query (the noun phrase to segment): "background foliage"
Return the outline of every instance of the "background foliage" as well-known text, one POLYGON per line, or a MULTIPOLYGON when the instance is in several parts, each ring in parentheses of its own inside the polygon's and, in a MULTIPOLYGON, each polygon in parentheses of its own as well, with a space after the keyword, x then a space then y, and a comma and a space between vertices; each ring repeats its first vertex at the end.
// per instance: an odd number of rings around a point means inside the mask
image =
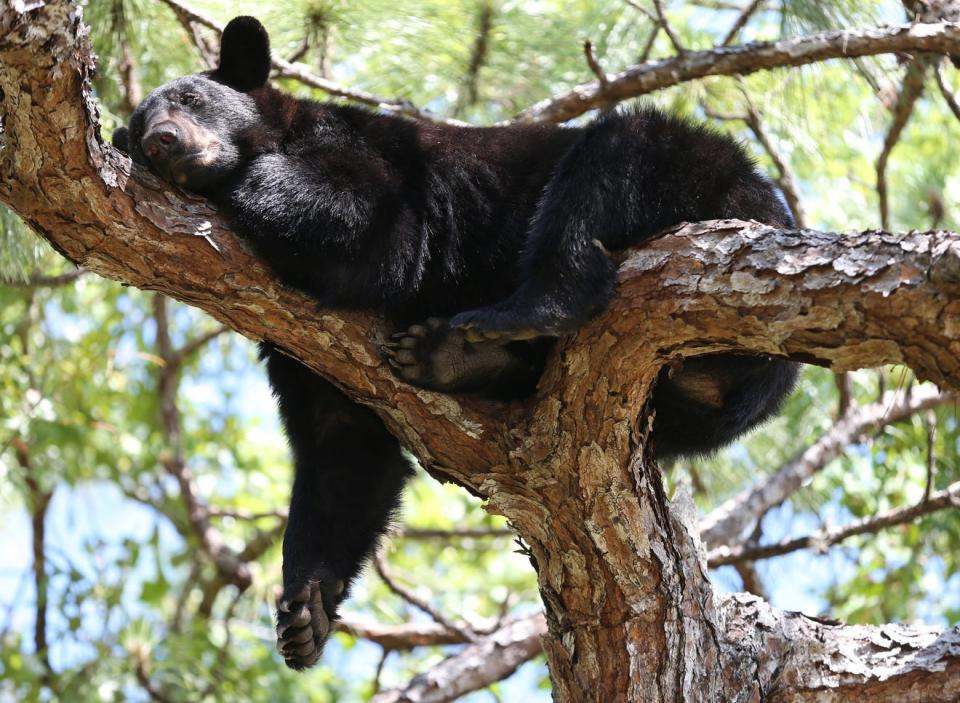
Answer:
MULTIPOLYGON (((384 655, 378 646, 344 633, 335 635, 322 666, 302 677, 286 670, 273 650, 273 587, 279 581, 278 510, 286 504, 290 473, 284 442, 251 344, 183 305, 169 301, 169 331, 177 347, 209 335, 176 376, 184 455, 214 524, 237 551, 262 536, 269 547, 252 563, 254 586, 242 594, 219 582, 188 521, 178 484, 166 469, 172 447, 162 416, 155 302, 152 295, 71 271, 9 212, 0 210, 0 619, 0 700, 282 700, 351 701, 404 682, 440 659, 451 648, 427 647, 384 655), (38 652, 35 633, 37 605, 47 600, 46 652, 38 652), (34 578, 39 533, 44 579, 34 578)), ((296 0, 287 3, 233 2, 232 14, 256 13, 270 30, 277 55, 299 56, 312 70, 342 83, 480 124, 491 124, 561 90, 594 79, 581 46, 589 38, 599 63, 611 74, 634 64, 646 52, 652 29, 648 2, 621 0, 296 0), (487 17, 489 31, 479 53, 478 31, 487 17)), ((826 230, 879 227, 875 163, 883 145, 903 71, 903 57, 887 56, 688 83, 650 98, 667 109, 706 119, 740 137, 774 179, 783 175, 744 117, 754 105, 774 151, 790 167, 809 227, 826 230)), ((800 552, 757 564, 760 585, 775 605, 867 623, 918 619, 947 625, 960 621, 960 524, 955 510, 844 543, 829 553, 800 552)), ((461 490, 419 477, 408 490, 404 522, 420 528, 492 530, 484 537, 395 538, 386 550, 394 576, 450 616, 477 620, 534 612, 539 606, 533 570, 495 520, 461 490)), ((863 437, 762 522, 763 543, 920 500, 931 476, 935 490, 960 479, 958 420, 955 403, 863 437)), ((204 66, 192 40, 165 3, 152 0, 91 0, 84 11, 101 64, 96 84, 107 131, 124 120, 137 93, 204 66)), ((890 159, 892 229, 960 228, 960 122, 948 110, 931 80, 890 159)), ((753 478, 771 473, 833 425, 839 398, 834 374, 811 368, 781 418, 716 458, 673 465, 668 482, 689 484, 701 509, 710 510, 753 478)), ((767 2, 740 33, 742 42, 905 19, 899 1, 767 2)), ((717 0, 666 3, 671 22, 686 48, 709 48, 724 37, 742 5, 717 0)), ((370 571, 347 606, 384 624, 427 620, 370 571)), ((513 676, 470 699, 534 700, 549 697, 545 665, 536 659, 513 676)), ((852 374, 853 402, 872 403, 885 391, 914 383, 902 368, 852 374)), ((714 573, 722 587, 740 590, 742 573, 725 566, 714 573)), ((650 56, 671 56, 674 47, 658 31, 650 56)), ((230 17, 219 3, 197 2, 196 7, 224 22, 230 17)), ((283 86, 301 95, 325 96, 286 79, 283 86)), ((948 90, 960 88, 957 70, 944 71, 948 90)))

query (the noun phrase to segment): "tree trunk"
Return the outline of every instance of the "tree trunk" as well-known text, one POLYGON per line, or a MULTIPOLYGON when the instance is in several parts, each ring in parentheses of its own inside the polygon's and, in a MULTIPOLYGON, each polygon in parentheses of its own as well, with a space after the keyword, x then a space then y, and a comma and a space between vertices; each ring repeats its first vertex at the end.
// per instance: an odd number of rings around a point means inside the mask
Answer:
POLYGON ((960 389, 960 236, 948 232, 839 234, 778 230, 753 223, 724 221, 683 226, 622 257, 619 293, 605 314, 559 345, 533 399, 512 405, 422 391, 398 382, 381 363, 376 346, 387 330, 374 315, 318 312, 308 297, 279 285, 206 203, 172 190, 103 142, 88 82, 94 62, 78 10, 64 2, 16 2, 0 11, 0 198, 68 259, 112 280, 163 293, 199 307, 248 337, 276 343, 380 415, 433 476, 458 483, 488 500, 488 509, 507 517, 530 548, 549 624, 544 641, 557 701, 956 701, 960 696, 960 631, 903 626, 853 627, 780 611, 751 596, 718 597, 710 586, 690 498, 666 499, 659 470, 645 449, 649 425, 648 393, 661 365, 685 356, 722 351, 771 353, 842 370, 900 362, 947 388, 960 389))

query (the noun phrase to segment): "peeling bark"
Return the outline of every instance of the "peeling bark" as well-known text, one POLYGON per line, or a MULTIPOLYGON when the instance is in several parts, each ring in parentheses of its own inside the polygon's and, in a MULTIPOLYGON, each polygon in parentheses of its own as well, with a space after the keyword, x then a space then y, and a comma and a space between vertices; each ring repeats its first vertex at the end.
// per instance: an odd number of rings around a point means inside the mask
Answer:
MULTIPOLYGON (((960 677, 960 633, 897 626, 845 627, 782 612, 748 596, 716 599, 707 579, 691 501, 683 497, 667 502, 658 469, 645 451, 649 422, 647 395, 662 364, 687 356, 723 350, 786 356, 843 370, 899 362, 945 387, 960 389, 960 236, 946 232, 838 234, 779 230, 757 224, 728 221, 685 225, 621 257, 619 293, 606 313, 558 346, 534 399, 511 405, 421 391, 397 382, 381 363, 375 346, 386 330, 372 314, 319 312, 307 297, 278 285, 206 203, 172 190, 103 143, 87 79, 94 68, 85 30, 71 5, 53 1, 0 9, 0 197, 66 257, 96 274, 186 301, 253 339, 269 339, 375 410, 435 477, 454 480, 487 499, 490 510, 507 516, 529 546, 544 601, 548 631, 543 640, 558 701, 846 701, 877 700, 956 701, 960 677)), ((912 37, 903 48, 948 48, 957 28, 940 24, 937 30, 891 29, 891 36, 912 37)))

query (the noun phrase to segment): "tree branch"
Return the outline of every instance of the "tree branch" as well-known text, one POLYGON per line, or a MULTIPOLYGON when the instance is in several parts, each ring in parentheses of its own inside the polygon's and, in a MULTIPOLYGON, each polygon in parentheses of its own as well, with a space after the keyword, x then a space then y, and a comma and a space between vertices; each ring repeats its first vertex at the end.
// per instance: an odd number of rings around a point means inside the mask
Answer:
POLYGON ((756 675, 758 700, 802 702, 827 701, 869 701, 873 703, 903 703, 908 700, 935 703, 952 703, 960 698, 960 628, 944 632, 931 627, 901 625, 849 626, 792 612, 780 612, 749 593, 717 597, 729 631, 744 635, 738 642, 759 655, 744 667, 756 675))
POLYGON ((422 703, 445 703, 504 679, 515 671, 520 665, 536 656, 541 650, 541 637, 546 633, 546 622, 541 614, 532 617, 510 622, 413 679, 406 687, 382 692, 371 699, 371 703, 405 703, 411 701, 422 703))
POLYGON ((597 82, 578 85, 566 92, 535 104, 520 113, 509 122, 525 123, 550 122, 565 122, 592 109, 609 106, 624 100, 711 75, 746 75, 757 71, 804 65, 825 60, 912 51, 928 51, 940 53, 960 53, 960 25, 953 23, 939 23, 881 27, 859 30, 830 31, 798 38, 697 51, 689 51, 680 56, 642 64, 610 76, 605 88, 597 82))
POLYGON ((728 46, 733 43, 739 33, 746 25, 750 19, 766 0, 752 0, 740 13, 721 43, 721 46, 728 46))
POLYGON ((877 182, 877 189, 879 201, 881 228, 890 229, 889 200, 886 177, 886 171, 889 158, 912 114, 917 101, 923 93, 927 70, 936 57, 921 55, 910 59, 906 69, 904 79, 893 110, 893 119, 886 135, 883 147, 876 162, 877 182))
MULTIPOLYGON (((332 96, 341 97, 386 111, 425 121, 449 124, 466 124, 457 120, 445 118, 425 110, 419 109, 406 100, 381 97, 361 90, 348 88, 336 82, 314 74, 303 67, 274 56, 271 60, 272 66, 284 77, 292 78, 304 84, 321 90, 332 96)), ((213 30, 218 33, 222 33, 223 25, 207 15, 186 5, 178 0, 161 0, 171 8, 184 21, 201 25, 213 30)))
MULTIPOLYGON (((406 650, 424 646, 439 646, 459 644, 467 644, 471 642, 462 632, 458 632, 436 622, 420 622, 412 621, 397 625, 382 624, 364 616, 349 613, 343 614, 335 624, 336 629, 356 637, 366 639, 388 650, 406 650)), ((491 620, 488 624, 495 630, 497 623, 491 620)))
POLYGON ((659 24, 667 35, 670 41, 678 55, 682 55, 686 53, 685 49, 674 31, 668 21, 662 4, 662 0, 652 0, 654 5, 657 19, 659 24))
POLYGON ((935 75, 940 92, 951 111, 958 120, 960 120, 960 103, 947 84, 943 72, 943 67, 945 62, 941 60, 935 70, 935 75))
POLYGON ((411 590, 401 585, 392 574, 384 558, 383 550, 379 550, 375 554, 373 560, 375 569, 382 580, 389 589, 399 597, 417 608, 429 616, 437 623, 470 642, 478 641, 477 633, 465 622, 454 622, 424 599, 420 597, 411 590))
POLYGON ((57 275, 50 276, 41 274, 34 274, 30 275, 23 281, 11 280, 0 280, 0 286, 18 288, 53 288, 67 286, 75 282, 87 272, 81 268, 76 269, 57 275))
POLYGON ((922 387, 911 393, 903 394, 895 391, 889 392, 877 402, 849 411, 837 421, 830 430, 775 473, 723 503, 700 521, 701 538, 705 544, 712 548, 735 544, 739 536, 767 511, 783 502, 815 474, 839 456, 847 446, 861 437, 875 432, 885 426, 905 420, 916 413, 953 401, 954 395, 939 392, 930 387, 922 387))
POLYGON ((708 563, 712 567, 767 559, 803 549, 811 548, 822 551, 853 536, 875 533, 887 527, 910 523, 920 517, 948 508, 960 509, 960 482, 955 482, 945 489, 932 494, 915 505, 886 511, 851 523, 843 527, 823 529, 805 536, 781 541, 774 544, 731 547, 720 547, 711 551, 708 555, 708 563))

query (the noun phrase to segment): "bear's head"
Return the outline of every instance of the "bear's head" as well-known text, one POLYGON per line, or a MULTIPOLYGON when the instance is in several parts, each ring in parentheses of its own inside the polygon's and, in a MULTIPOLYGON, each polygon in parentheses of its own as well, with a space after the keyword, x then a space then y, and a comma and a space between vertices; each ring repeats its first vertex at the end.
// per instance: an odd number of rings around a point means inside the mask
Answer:
POLYGON ((248 94, 267 83, 270 67, 270 52, 267 32, 257 19, 250 17, 236 17, 226 27, 222 35, 219 63, 217 69, 176 79, 152 91, 132 114, 128 128, 122 127, 113 132, 113 144, 166 180, 188 190, 201 193, 211 190, 237 169, 243 158, 238 143, 239 135, 260 123, 260 118, 254 99, 248 94))

